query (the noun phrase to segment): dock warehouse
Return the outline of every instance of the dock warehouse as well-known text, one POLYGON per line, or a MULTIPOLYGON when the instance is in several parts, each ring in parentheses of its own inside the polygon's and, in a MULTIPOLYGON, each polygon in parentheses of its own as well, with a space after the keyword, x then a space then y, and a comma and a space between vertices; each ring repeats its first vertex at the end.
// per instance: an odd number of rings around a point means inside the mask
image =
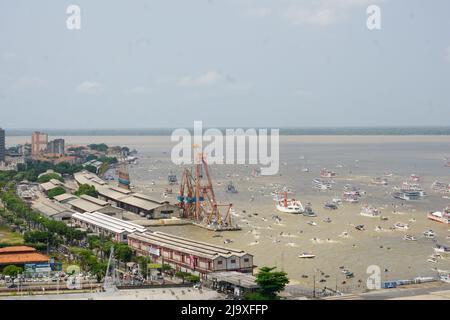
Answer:
POLYGON ((32 208, 37 211, 56 221, 70 220, 71 216, 76 212, 69 208, 57 202, 55 202, 49 199, 42 199, 37 201, 32 204, 32 208))
POLYGON ((98 192, 100 199, 109 203, 114 206, 150 219, 162 219, 169 218, 173 215, 180 216, 180 209, 177 205, 171 204, 167 201, 160 201, 143 194, 133 192, 122 188, 111 186, 90 172, 83 171, 75 174, 74 177, 78 184, 88 184, 94 186, 98 192))
POLYGON ((76 213, 72 215, 72 224, 76 227, 85 229, 85 230, 93 232, 103 236, 109 237, 113 240, 119 242, 127 242, 127 237, 135 232, 145 232, 146 228, 133 223, 129 222, 97 212, 88 212, 84 213, 76 213))
POLYGON ((163 263, 171 265, 175 270, 189 272, 196 274, 205 278, 206 274, 213 272, 226 271, 236 271, 246 273, 252 273, 254 268, 252 255, 241 250, 232 249, 210 244, 160 232, 147 232, 141 233, 133 233, 128 236, 128 245, 137 255, 146 256, 150 256, 154 263, 163 263))
POLYGON ((50 259, 45 255, 40 253, 34 248, 26 246, 14 246, 10 247, 0 248, 0 269, 2 269, 8 265, 15 265, 23 268, 25 264, 42 263, 48 263, 50 259))

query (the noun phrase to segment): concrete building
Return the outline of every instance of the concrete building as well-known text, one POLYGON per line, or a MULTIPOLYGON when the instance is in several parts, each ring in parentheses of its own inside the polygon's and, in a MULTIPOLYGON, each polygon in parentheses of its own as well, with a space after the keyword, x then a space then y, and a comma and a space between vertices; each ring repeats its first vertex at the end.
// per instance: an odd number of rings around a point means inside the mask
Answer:
POLYGON ((65 153, 65 143, 64 139, 56 139, 51 141, 47 144, 46 151, 49 154, 60 155, 64 155, 65 153))
POLYGON ((87 184, 95 187, 99 194, 99 199, 107 202, 114 206, 149 219, 162 219, 169 218, 173 216, 180 217, 180 208, 177 206, 166 201, 160 201, 143 194, 133 192, 129 190, 122 188, 111 186, 94 174, 86 171, 74 173, 74 178, 78 184, 87 184))
POLYGON ((48 135, 44 133, 38 132, 34 132, 32 135, 32 149, 31 151, 33 156, 38 155, 45 152, 47 147, 48 141, 48 135))
POLYGON ((127 242, 128 236, 135 232, 144 232, 146 228, 133 223, 129 222, 97 212, 87 212, 85 213, 76 213, 72 215, 72 225, 90 232, 96 233, 102 236, 108 237, 117 242, 127 242))
POLYGON ((41 199, 32 204, 32 208, 37 211, 56 221, 65 221, 70 220, 71 216, 76 212, 69 208, 57 202, 55 202, 49 199, 41 199))
POLYGON ((128 244, 133 251, 138 255, 143 256, 149 256, 155 263, 157 262, 171 265, 175 270, 193 273, 205 278, 208 273, 214 272, 235 271, 247 273, 252 273, 254 268, 252 255, 242 250, 233 249, 198 241, 160 232, 152 232, 136 233, 138 232, 128 235, 128 244))
POLYGON ((6 155, 5 146, 5 132, 1 127, 0 130, 0 162, 5 162, 6 155))

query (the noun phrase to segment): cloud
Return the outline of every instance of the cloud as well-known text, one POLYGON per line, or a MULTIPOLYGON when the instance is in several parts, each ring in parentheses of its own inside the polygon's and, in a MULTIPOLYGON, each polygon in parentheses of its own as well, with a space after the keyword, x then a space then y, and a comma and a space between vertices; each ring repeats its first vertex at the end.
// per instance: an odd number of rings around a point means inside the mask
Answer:
POLYGON ((195 87, 208 86, 216 84, 226 78, 225 76, 220 73, 215 71, 209 71, 197 76, 185 76, 179 79, 178 82, 179 85, 185 87, 195 87))
POLYGON ((132 94, 141 95, 146 94, 150 94, 154 91, 151 88, 142 86, 137 86, 127 91, 127 93, 132 94))
POLYGON ((16 82, 15 87, 19 89, 40 89, 47 88, 48 86, 47 82, 44 80, 40 78, 36 77, 22 77, 16 82))
POLYGON ((96 82, 86 81, 82 83, 76 88, 76 92, 80 93, 81 94, 91 94, 100 93, 104 91, 104 85, 100 83, 96 82))

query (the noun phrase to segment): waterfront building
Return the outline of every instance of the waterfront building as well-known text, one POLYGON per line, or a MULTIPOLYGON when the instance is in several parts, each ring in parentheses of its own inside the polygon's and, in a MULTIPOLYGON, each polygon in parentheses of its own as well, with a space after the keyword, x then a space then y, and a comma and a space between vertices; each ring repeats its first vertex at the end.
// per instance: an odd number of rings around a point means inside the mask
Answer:
POLYGON ((73 214, 71 220, 73 226, 84 229, 86 231, 96 233, 104 237, 108 237, 117 242, 127 242, 127 237, 136 232, 144 232, 146 228, 136 224, 103 214, 99 212, 87 212, 85 213, 77 213, 73 214))
POLYGON ((246 273, 252 273, 254 268, 252 255, 242 250, 233 249, 181 237, 157 231, 157 232, 146 231, 141 233, 138 232, 128 235, 128 245, 137 255, 142 256, 150 257, 154 263, 162 263, 171 265, 177 271, 189 272, 203 277, 212 272, 219 272, 234 271, 246 273))
POLYGON ((61 155, 65 154, 65 143, 64 139, 57 139, 50 141, 47 145, 46 152, 49 154, 61 155))
POLYGON ((44 133, 38 132, 34 132, 32 135, 32 148, 31 152, 33 156, 38 155, 45 152, 47 147, 48 141, 48 135, 44 133))

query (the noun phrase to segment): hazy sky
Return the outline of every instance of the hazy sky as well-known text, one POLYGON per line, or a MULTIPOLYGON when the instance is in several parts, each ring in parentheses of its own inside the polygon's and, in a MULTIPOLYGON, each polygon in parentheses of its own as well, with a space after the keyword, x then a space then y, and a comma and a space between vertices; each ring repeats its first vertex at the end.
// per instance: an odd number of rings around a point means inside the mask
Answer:
POLYGON ((120 1, 106 0, 40 1, 0 0, 0 128, 113 128, 192 127, 194 120, 203 120, 205 126, 235 127, 244 126, 346 126, 401 125, 450 125, 450 0, 221 0, 140 0, 120 1), (381 30, 371 31, 366 28, 366 9, 372 3, 381 7, 381 30), (71 3, 81 7, 81 30, 69 30, 66 26, 66 9, 71 3))

